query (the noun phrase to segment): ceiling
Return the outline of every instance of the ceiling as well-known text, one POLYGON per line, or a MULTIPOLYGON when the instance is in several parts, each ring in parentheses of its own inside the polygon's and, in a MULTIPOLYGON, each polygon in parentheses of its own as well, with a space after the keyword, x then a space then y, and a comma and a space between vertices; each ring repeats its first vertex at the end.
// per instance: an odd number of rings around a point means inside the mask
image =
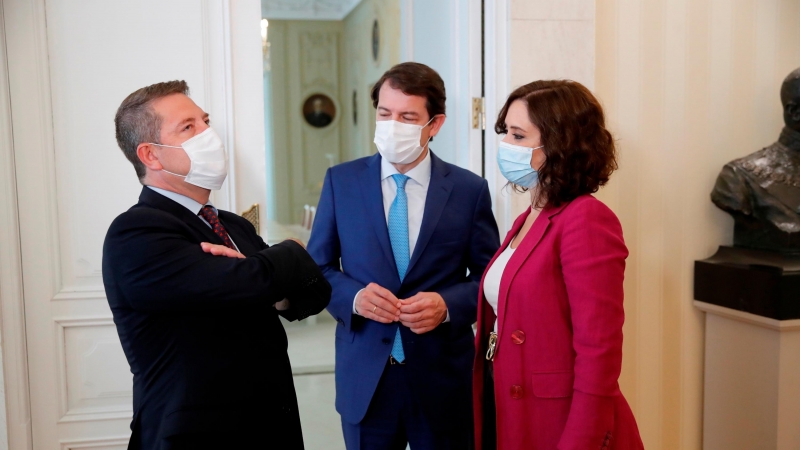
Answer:
POLYGON ((262 17, 269 19, 294 20, 343 20, 362 0, 261 0, 262 17))

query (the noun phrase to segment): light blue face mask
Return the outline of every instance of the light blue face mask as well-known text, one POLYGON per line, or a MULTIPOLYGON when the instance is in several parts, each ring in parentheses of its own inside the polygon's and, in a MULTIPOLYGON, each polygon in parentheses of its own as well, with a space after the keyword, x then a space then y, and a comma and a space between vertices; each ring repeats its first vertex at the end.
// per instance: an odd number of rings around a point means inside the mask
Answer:
POLYGON ((513 145, 501 141, 498 147, 497 159, 500 171, 505 178, 512 183, 527 188, 534 188, 538 182, 538 172, 531 167, 532 152, 537 149, 543 148, 544 146, 532 148, 513 145))

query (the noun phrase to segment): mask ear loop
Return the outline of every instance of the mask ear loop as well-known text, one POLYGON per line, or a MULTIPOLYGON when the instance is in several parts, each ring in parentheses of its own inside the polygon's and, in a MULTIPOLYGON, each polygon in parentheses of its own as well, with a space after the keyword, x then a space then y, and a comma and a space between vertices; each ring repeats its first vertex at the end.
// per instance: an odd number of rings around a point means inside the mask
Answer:
MULTIPOLYGON (((422 126, 422 130, 423 129, 429 125, 438 115, 438 114, 431 117, 431 118, 426 124, 422 126)), ((423 146, 422 145, 423 149, 428 146, 433 137, 429 133, 429 138, 423 146)))
MULTIPOLYGON (((163 147, 174 148, 183 149, 183 147, 181 146, 173 146, 161 144, 153 143, 148 143, 146 144, 159 146, 163 147)), ((165 169, 163 169, 163 165, 161 171, 178 177, 185 178, 189 175, 182 175, 168 171, 165 169)))

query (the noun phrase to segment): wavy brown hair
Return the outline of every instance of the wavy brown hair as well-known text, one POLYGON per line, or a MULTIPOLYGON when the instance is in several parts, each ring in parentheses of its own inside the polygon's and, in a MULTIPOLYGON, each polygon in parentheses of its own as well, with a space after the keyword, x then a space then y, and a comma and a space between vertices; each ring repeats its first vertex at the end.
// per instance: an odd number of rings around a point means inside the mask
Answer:
MULTIPOLYGON (((526 104, 530 121, 541 131, 541 142, 546 159, 539 171, 538 190, 533 202, 535 207, 558 206, 571 201, 581 195, 594 193, 609 180, 611 173, 617 169, 616 150, 612 135, 605 127, 603 108, 590 91, 580 83, 568 80, 540 80, 521 86, 512 92, 500 112, 494 130, 499 134, 507 134, 505 119, 511 103, 520 100, 526 104)), ((529 189, 513 184, 515 190, 523 192, 529 189)))

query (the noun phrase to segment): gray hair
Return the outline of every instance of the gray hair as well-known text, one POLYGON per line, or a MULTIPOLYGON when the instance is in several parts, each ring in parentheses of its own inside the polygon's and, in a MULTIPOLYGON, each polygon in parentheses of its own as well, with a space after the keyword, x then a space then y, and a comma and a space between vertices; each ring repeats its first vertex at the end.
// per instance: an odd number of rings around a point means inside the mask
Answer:
POLYGON ((187 83, 183 80, 177 80, 159 83, 142 88, 130 94, 120 105, 115 116, 115 129, 117 142, 124 155, 133 165, 140 182, 146 174, 145 166, 137 156, 137 149, 140 144, 149 142, 160 143, 160 131, 162 123, 162 119, 153 109, 151 105, 154 100, 178 93, 188 95, 189 91, 187 83))

